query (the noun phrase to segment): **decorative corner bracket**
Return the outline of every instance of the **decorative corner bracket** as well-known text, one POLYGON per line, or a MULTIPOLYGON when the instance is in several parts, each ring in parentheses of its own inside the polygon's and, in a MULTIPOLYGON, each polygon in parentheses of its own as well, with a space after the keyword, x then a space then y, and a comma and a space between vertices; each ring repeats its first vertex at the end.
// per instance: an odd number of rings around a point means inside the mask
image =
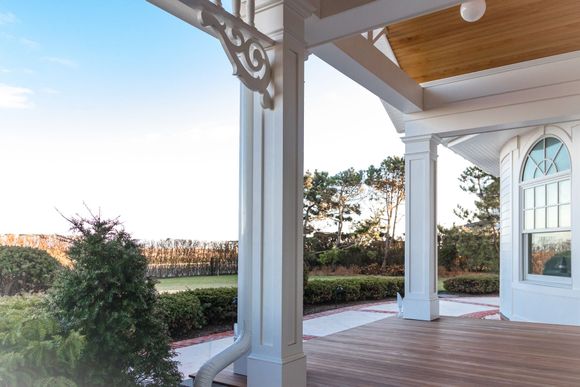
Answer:
POLYGON ((233 68, 233 74, 238 77, 243 84, 251 90, 257 92, 261 95, 261 104, 264 109, 273 109, 273 98, 271 92, 273 90, 270 60, 265 49, 274 46, 274 41, 251 25, 245 22, 239 15, 239 5, 235 16, 224 10, 219 1, 217 5, 208 0, 147 0, 179 18, 211 35, 219 40, 233 68))

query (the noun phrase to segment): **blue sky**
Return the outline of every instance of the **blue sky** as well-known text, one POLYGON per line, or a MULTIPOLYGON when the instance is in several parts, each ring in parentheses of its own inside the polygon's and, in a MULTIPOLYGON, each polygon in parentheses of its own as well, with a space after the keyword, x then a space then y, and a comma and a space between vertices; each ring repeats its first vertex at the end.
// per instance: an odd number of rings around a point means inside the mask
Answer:
MULTIPOLYGON (((67 225, 54 208, 68 215, 83 210, 83 202, 109 216, 121 215, 128 229, 140 238, 178 237, 200 239, 235 239, 237 234, 237 196, 239 83, 231 74, 231 67, 217 41, 144 1, 0 0, 0 163, 5 186, 0 203, 0 233, 66 233, 67 225)), ((404 148, 378 99, 316 58, 311 56, 306 63, 305 150, 305 168, 337 171, 348 167, 363 168, 391 154, 402 154, 404 148)), ((439 213, 443 224, 452 222, 451 208, 466 197, 457 190, 456 178, 466 163, 446 150, 441 150, 439 179, 447 194, 441 199, 439 213)))

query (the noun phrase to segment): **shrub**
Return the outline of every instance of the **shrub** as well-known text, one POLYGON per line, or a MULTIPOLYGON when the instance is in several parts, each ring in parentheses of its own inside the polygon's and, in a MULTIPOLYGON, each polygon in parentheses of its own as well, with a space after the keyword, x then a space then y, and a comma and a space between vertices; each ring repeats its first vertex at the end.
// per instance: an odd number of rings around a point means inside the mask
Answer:
POLYGON ((86 345, 76 377, 81 386, 135 386, 145 384, 163 386, 176 386, 182 381, 176 365, 172 358, 174 354, 170 347, 170 340, 159 309, 153 280, 146 277, 147 261, 135 240, 122 229, 118 220, 103 220, 97 214, 89 219, 71 219, 72 229, 80 235, 74 239, 68 252, 73 268, 63 270, 52 291, 52 304, 56 315, 68 331, 77 330, 86 337, 86 345))
POLYGON ((172 339, 179 339, 185 337, 195 330, 201 328, 205 325, 205 321, 199 299, 191 290, 170 294, 160 294, 158 302, 162 317, 168 328, 169 333, 172 339))
POLYGON ((346 302, 364 300, 376 300, 391 297, 395 297, 398 291, 401 295, 404 291, 404 279, 401 277, 363 277, 352 279, 336 279, 310 280, 304 292, 304 303, 309 305, 337 302, 346 302))
POLYGON ((76 331, 72 330, 65 334, 61 333, 57 322, 47 311, 41 297, 35 296, 16 296, 0 298, 0 349, 0 386, 78 386, 74 381, 75 370, 85 344, 84 338, 76 331))
MULTIPOLYGON (((181 338, 186 336, 194 330, 207 326, 212 326, 228 324, 235 322, 237 315, 237 306, 234 300, 237 295, 237 288, 212 288, 189 290, 171 294, 164 294, 160 296, 160 304, 163 316, 169 327, 173 338, 181 338)), ((319 279, 309 280, 304 290, 304 303, 309 305, 331 303, 349 302, 363 300, 377 300, 396 296, 397 292, 403 294, 404 290, 404 279, 400 277, 362 277, 351 279, 339 278, 319 279)))
POLYGON ((369 265, 361 267, 361 274, 370 275, 375 275, 396 276, 404 276, 404 265, 393 264, 383 268, 381 264, 377 263, 374 263, 369 265))
POLYGON ((237 317, 237 303, 235 302, 237 295, 237 288, 233 287, 228 288, 214 288, 196 289, 191 291, 200 301, 203 317, 206 325, 221 325, 234 323, 237 317))
POLYGON ((51 286, 60 265, 57 261, 44 250, 28 247, 2 246, 0 249, 0 295, 13 295, 26 292, 41 292, 46 290, 51 286))
POLYGON ((464 275, 451 278, 444 281, 444 286, 447 291, 451 293, 480 294, 491 294, 499 292, 499 276, 495 274, 480 274, 476 275, 472 274, 473 275, 464 275))

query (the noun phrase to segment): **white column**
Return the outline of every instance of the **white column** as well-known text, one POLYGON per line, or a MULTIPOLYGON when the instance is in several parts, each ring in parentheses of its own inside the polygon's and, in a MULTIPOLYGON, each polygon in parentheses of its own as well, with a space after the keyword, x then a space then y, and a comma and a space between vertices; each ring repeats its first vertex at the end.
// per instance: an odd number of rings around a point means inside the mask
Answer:
POLYGON ((277 43, 268 53, 272 62, 274 110, 265 110, 260 107, 258 94, 254 96, 253 194, 252 297, 252 346, 247 362, 248 385, 254 387, 306 387, 306 360, 302 346, 303 278, 302 203, 303 181, 303 138, 304 70, 305 46, 303 42, 304 20, 308 12, 301 2, 294 0, 274 1, 269 0, 257 3, 256 25, 258 29, 273 38, 277 43))
POLYGON ((436 192, 437 147, 440 142, 436 136, 428 135, 417 137, 406 137, 402 139, 405 144, 405 185, 406 192, 405 215, 406 224, 405 263, 405 281, 404 318, 429 321, 439 318, 439 304, 437 292, 436 192))

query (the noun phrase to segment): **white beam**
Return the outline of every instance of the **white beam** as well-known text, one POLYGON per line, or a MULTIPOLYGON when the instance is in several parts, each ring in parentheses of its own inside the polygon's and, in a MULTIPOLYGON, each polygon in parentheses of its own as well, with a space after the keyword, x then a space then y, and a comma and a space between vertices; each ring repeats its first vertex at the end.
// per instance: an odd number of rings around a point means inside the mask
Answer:
POLYGON ((580 119, 580 81, 573 81, 568 83, 553 85, 508 93, 471 100, 424 112, 406 115, 405 132, 407 136, 418 136, 428 134, 435 134, 441 137, 464 135, 540 125, 555 122, 571 121, 580 119))
POLYGON ((306 21, 305 33, 306 43, 309 48, 314 47, 339 39, 378 28, 400 21, 450 7, 460 3, 460 0, 431 0, 427 1, 417 0, 376 0, 371 2, 322 19, 313 16, 306 21))
POLYGON ((311 49, 313 53, 332 66, 402 112, 409 113, 421 111, 423 106, 423 89, 402 70, 391 61, 378 49, 361 35, 356 35, 351 37, 311 49))

